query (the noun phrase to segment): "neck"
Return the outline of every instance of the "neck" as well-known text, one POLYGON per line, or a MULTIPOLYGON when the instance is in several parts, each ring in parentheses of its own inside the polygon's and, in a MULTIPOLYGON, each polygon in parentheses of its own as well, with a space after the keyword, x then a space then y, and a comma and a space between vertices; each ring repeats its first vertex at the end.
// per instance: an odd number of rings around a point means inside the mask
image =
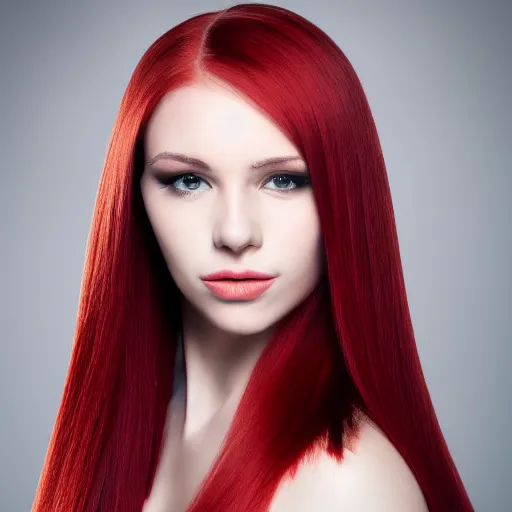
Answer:
POLYGON ((183 432, 184 440, 198 435, 221 415, 228 422, 232 419, 256 363, 272 333, 272 328, 255 334, 247 335, 227 332, 213 325, 188 303, 184 301, 182 309, 182 330, 186 376, 185 420, 183 432))

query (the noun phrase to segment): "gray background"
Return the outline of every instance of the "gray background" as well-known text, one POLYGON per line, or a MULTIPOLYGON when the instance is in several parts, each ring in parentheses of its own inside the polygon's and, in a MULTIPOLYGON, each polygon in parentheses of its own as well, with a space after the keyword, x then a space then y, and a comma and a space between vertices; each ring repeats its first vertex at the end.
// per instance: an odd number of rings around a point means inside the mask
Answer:
MULTIPOLYGON (((382 1, 276 0, 277 4, 297 11, 326 31, 348 56, 363 83, 377 124, 391 184, 409 301, 423 368, 443 432, 477 512, 512 510, 510 374, 511 286, 511 116, 511 6, 501 2, 382 1)), ((0 7, 1 145, 0 222, 0 511, 29 511, 61 397, 73 339, 86 240, 108 140, 124 89, 137 62, 152 42, 165 31, 195 13, 226 7, 236 2, 135 0, 88 2, 19 0, 0 7)))

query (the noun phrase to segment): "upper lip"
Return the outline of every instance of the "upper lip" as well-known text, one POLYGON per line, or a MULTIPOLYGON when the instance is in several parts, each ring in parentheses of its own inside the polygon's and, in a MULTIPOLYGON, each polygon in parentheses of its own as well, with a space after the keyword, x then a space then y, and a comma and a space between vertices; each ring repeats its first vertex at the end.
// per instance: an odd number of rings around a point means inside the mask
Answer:
POLYGON ((231 279, 235 280, 252 279, 256 279, 263 280, 272 279, 276 276, 250 270, 240 271, 225 270, 221 270, 201 277, 202 280, 211 281, 216 280, 231 279))

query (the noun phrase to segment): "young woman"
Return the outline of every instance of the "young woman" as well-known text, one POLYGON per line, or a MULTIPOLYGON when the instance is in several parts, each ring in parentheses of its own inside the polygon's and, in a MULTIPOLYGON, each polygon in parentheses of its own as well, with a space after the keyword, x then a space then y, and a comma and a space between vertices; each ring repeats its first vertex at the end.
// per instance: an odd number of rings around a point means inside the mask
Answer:
POLYGON ((345 55, 323 31, 293 12, 268 5, 244 4, 191 18, 161 36, 142 57, 125 92, 108 149, 90 235, 72 358, 62 401, 32 511, 49 512, 359 511, 372 512, 469 511, 473 510, 438 425, 419 362, 406 297, 390 191, 376 129, 359 80, 345 55))

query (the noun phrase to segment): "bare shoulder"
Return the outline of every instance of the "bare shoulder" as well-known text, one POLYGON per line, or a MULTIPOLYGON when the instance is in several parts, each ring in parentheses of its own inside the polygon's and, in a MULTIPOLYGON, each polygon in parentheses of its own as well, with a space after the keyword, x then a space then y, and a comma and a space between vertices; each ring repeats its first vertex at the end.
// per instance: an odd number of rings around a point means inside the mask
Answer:
POLYGON ((310 512, 316 510, 327 512, 352 512, 364 510, 366 512, 428 512, 428 508, 420 488, 413 474, 397 450, 381 431, 367 419, 362 424, 358 440, 352 451, 346 450, 343 462, 337 461, 323 451, 318 451, 313 459, 304 462, 299 468, 295 476, 285 479, 278 488, 269 512, 280 512, 290 510, 298 512, 310 512))

